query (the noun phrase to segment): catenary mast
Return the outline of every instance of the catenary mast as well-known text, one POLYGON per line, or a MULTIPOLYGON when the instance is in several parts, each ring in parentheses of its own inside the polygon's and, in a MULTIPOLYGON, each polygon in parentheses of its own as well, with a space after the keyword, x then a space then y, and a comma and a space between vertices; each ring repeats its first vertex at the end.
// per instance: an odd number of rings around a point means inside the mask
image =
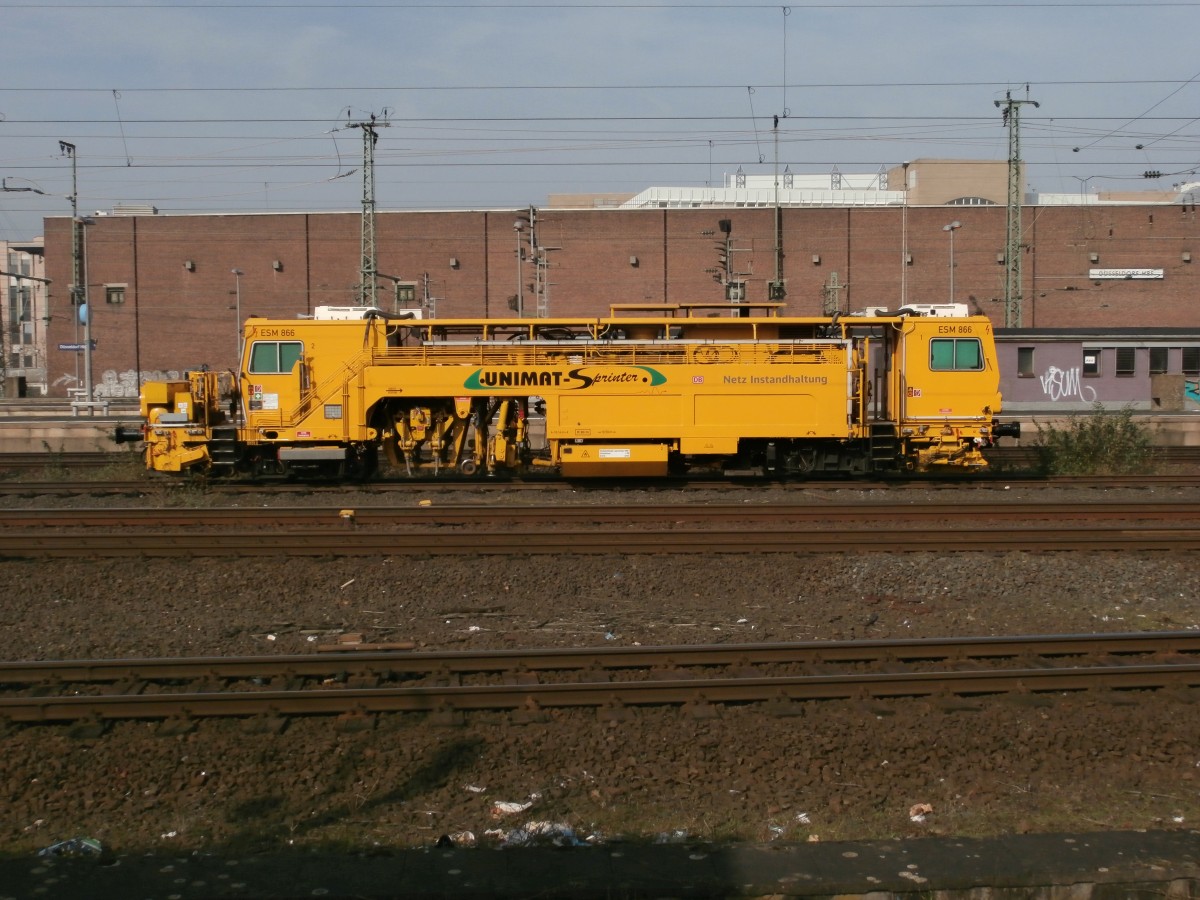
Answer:
POLYGON ((1004 101, 994 101, 996 106, 1003 109, 1003 121, 1009 132, 1008 177, 1005 259, 1005 306, 1004 325, 1008 328, 1022 328, 1022 258, 1021 245, 1022 225, 1021 220, 1022 190, 1019 125, 1019 114, 1021 105, 1030 104, 1036 108, 1040 104, 1030 99, 1014 100, 1008 91, 1004 101))

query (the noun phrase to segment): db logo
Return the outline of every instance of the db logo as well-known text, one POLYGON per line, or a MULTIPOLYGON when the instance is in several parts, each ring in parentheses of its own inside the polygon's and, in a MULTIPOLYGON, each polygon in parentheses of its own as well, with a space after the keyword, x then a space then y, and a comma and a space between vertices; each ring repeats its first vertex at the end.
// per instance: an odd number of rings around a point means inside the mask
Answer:
POLYGON ((920 398, 922 395, 922 391, 920 388, 912 387, 911 386, 907 388, 907 398, 920 398))
POLYGON ((698 385, 704 383, 704 376, 700 375, 692 376, 692 383, 698 385))

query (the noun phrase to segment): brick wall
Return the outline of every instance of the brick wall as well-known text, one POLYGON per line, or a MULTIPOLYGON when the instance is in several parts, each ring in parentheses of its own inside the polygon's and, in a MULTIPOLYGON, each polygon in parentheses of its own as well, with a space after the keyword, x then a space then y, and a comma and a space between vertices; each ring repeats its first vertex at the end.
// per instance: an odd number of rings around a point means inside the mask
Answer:
MULTIPOLYGON (((136 396, 137 379, 196 366, 230 367, 237 344, 236 282, 240 281, 242 315, 292 317, 320 306, 358 303, 361 221, 357 213, 99 217, 87 229, 87 280, 92 301, 93 373, 101 396, 136 396), (124 304, 105 304, 106 284, 127 284, 124 304)), ((948 222, 963 223, 954 234, 955 298, 1004 325, 1004 207, 924 207, 783 209, 781 228, 788 315, 820 314, 824 287, 836 272, 842 309, 950 301, 948 222), (905 244, 913 261, 902 262, 905 244)), ((1025 207, 1024 327, 1200 327, 1200 238, 1195 211, 1186 205, 1138 206, 1025 207), (1095 268, 1162 268, 1163 279, 1090 281, 1087 270, 1095 268)), ((775 271, 775 210, 760 208, 672 210, 537 210, 537 234, 550 264, 546 271, 550 317, 605 315, 611 303, 717 302, 724 297, 710 270, 718 266, 719 220, 731 221, 732 269, 746 276, 749 300, 762 302, 775 271)), ((517 220, 528 216, 528 209, 485 211, 378 213, 376 220, 377 272, 427 284, 441 318, 510 316, 509 300, 518 293, 517 220)), ((45 221, 47 276, 53 281, 47 358, 51 394, 62 397, 73 382, 82 354, 56 348, 78 340, 68 288, 72 272, 70 219, 52 218, 45 221)), ((520 266, 524 309, 535 315, 534 266, 528 258, 520 266)), ((381 279, 377 296, 382 306, 391 306, 392 282, 381 279)), ((528 229, 519 238, 528 256, 528 229)))

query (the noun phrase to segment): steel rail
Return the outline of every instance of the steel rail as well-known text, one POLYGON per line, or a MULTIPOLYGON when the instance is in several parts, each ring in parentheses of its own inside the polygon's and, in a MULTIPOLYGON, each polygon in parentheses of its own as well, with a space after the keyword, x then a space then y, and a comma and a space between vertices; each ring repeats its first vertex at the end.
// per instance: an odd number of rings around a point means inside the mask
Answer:
POLYGON ((771 664, 887 663, 925 661, 989 661, 1003 659, 1158 656, 1200 654, 1200 631, 1148 632, 1075 635, 992 636, 968 638, 937 638, 624 647, 521 649, 466 651, 355 651, 352 645, 338 652, 241 657, 203 657, 118 659, 0 661, 0 685, 171 681, 187 679, 247 679, 257 677, 385 677, 395 674, 441 674, 606 671, 632 668, 743 667, 771 664))
POLYGON ((837 476, 785 480, 743 477, 701 481, 641 479, 615 483, 608 479, 577 481, 546 477, 523 480, 454 478, 320 482, 214 480, 210 481, 157 477, 117 481, 83 480, 0 482, 0 496, 113 494, 142 495, 154 491, 182 491, 199 489, 206 493, 231 494, 317 494, 360 492, 369 495, 467 490, 474 493, 508 491, 610 491, 616 489, 660 489, 684 492, 700 489, 738 490, 751 493, 768 486, 807 492, 835 490, 860 491, 885 489, 891 491, 941 489, 1000 490, 1015 487, 1180 488, 1200 486, 1200 475, 1178 474, 1154 474, 1130 476, 1040 476, 1018 473, 988 472, 924 477, 909 475, 863 480, 837 476))
MULTIPOLYGON (((62 465, 79 465, 91 467, 124 464, 143 465, 141 450, 121 450, 67 451, 41 450, 37 451, 19 451, 0 453, 0 469, 27 469, 50 468, 62 465)), ((1017 465, 1033 467, 1040 463, 1038 447, 1002 445, 985 449, 983 454, 993 465, 1017 465)), ((1153 448, 1151 454, 1155 461, 1166 463, 1192 463, 1200 461, 1200 447, 1163 445, 1153 448)))
POLYGON ((990 522, 977 522, 975 526, 891 528, 883 531, 865 521, 861 528, 832 528, 826 523, 793 523, 788 526, 756 529, 717 527, 710 529, 686 528, 511 528, 489 531, 421 527, 394 531, 327 528, 283 531, 238 529, 217 531, 165 530, 113 533, 4 531, 0 558, 106 557, 246 557, 283 554, 295 556, 478 555, 548 555, 694 553, 812 553, 1119 550, 1130 551, 1200 551, 1200 527, 1167 523, 1074 524, 1069 530, 1052 524, 1000 529, 990 522))
POLYGON ((974 697, 996 694, 1114 690, 1187 689, 1200 687, 1200 664, 1192 662, 1057 669, 816 675, 550 684, 352 688, 147 695, 0 698, 0 715, 14 722, 40 722, 113 719, 156 719, 243 716, 358 715, 392 712, 439 712, 479 710, 539 710, 551 708, 596 707, 619 709, 630 706, 872 699, 939 696, 974 697))
POLYGON ((881 519, 1016 520, 1053 519, 1057 521, 1084 519, 1200 520, 1200 505, 1191 499, 1131 503, 1098 502, 1022 502, 954 506, 943 503, 904 503, 872 501, 834 505, 767 502, 730 504, 578 505, 551 505, 489 506, 435 503, 425 507, 237 507, 180 509, 176 507, 35 509, 7 510, 1 528, 16 525, 50 527, 95 526, 149 527, 248 524, 261 519, 277 526, 341 524, 348 519, 361 526, 430 523, 464 525, 510 523, 517 519, 539 519, 561 523, 588 522, 732 521, 843 520, 881 519))
POLYGON ((77 467, 96 468, 108 466, 142 464, 141 454, 127 451, 60 451, 46 450, 42 451, 14 452, 0 453, 0 470, 52 469, 77 467))
POLYGON ((217 480, 189 479, 185 477, 149 476, 140 479, 112 481, 76 479, 77 480, 0 481, 0 495, 74 495, 99 494, 144 495, 151 492, 172 493, 194 491, 224 495, 265 494, 272 495, 362 492, 371 494, 404 493, 435 491, 469 490, 474 493, 492 493, 502 491, 537 491, 584 490, 586 486, 551 478, 519 481, 457 477, 425 480, 408 479, 398 480, 294 482, 290 481, 217 480))

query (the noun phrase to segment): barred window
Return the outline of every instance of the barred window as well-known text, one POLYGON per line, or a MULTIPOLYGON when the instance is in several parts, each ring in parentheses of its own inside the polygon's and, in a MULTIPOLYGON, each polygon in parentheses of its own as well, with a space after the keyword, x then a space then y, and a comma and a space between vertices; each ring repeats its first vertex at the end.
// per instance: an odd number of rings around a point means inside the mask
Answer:
POLYGON ((1149 370, 1151 374, 1163 374, 1168 371, 1169 349, 1165 347, 1152 347, 1149 351, 1149 370))
POLYGON ((1115 374, 1119 377, 1129 377, 1135 375, 1136 357, 1136 353, 1135 348, 1129 347, 1120 347, 1116 349, 1115 374))
POLYGON ((1200 375, 1200 347, 1184 347, 1182 350, 1182 372, 1186 375, 1200 375))

